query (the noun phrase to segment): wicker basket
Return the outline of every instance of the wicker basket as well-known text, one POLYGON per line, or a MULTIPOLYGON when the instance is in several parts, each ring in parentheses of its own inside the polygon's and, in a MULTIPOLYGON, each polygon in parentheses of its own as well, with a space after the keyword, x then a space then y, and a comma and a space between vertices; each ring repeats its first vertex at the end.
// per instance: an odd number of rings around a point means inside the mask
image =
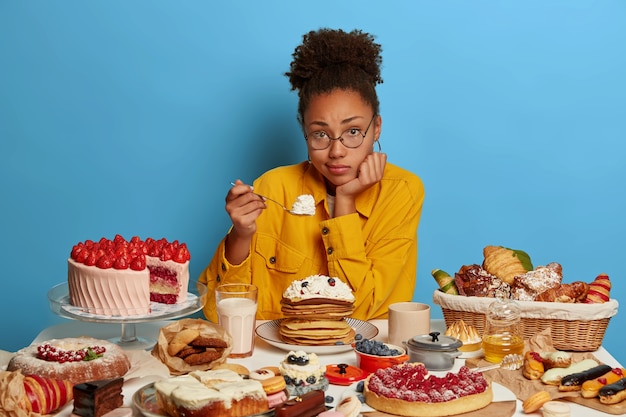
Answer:
MULTIPOLYGON (((612 298, 609 302, 601 304, 595 304, 518 301, 522 309, 521 326, 524 338, 528 339, 549 327, 554 347, 559 350, 588 352, 596 350, 600 347, 611 317, 617 314, 618 302, 612 298)), ((446 294, 436 289, 433 295, 433 302, 441 307, 446 325, 449 326, 454 322, 462 319, 466 323, 474 326, 482 336, 485 325, 485 313, 488 307, 494 300, 486 297, 470 297, 446 294)))

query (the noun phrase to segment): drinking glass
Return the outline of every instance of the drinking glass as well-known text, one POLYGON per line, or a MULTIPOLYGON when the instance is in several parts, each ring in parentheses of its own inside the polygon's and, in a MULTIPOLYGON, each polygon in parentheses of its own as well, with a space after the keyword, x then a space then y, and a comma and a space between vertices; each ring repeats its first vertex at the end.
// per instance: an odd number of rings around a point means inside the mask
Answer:
POLYGON ((228 332, 232 338, 232 348, 229 358, 242 358, 251 356, 254 350, 255 330, 257 306, 258 289, 255 285, 249 284, 224 284, 216 287, 216 305, 217 309, 219 326, 228 332))

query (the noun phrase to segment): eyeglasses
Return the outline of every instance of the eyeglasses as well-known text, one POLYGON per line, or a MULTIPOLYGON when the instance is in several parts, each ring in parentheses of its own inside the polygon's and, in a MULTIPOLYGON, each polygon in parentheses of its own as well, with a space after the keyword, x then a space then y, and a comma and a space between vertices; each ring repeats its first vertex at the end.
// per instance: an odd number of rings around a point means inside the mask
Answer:
POLYGON ((333 138, 328 135, 326 131, 320 130, 305 134, 305 138, 314 150, 323 150, 328 148, 332 141, 338 140, 346 147, 351 149, 358 148, 363 142, 376 115, 375 113, 363 133, 357 128, 350 128, 346 130, 337 138, 333 138))

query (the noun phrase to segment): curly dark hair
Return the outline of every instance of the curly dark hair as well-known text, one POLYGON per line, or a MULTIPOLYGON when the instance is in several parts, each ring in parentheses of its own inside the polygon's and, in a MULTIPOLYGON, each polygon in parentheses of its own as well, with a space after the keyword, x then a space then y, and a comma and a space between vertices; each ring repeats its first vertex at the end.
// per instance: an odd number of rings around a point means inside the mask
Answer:
POLYGON ((307 108, 312 97, 321 94, 328 93, 336 89, 349 90, 358 92, 365 101, 373 107, 375 113, 379 113, 379 102, 375 87, 384 81, 381 77, 382 49, 381 45, 374 42, 374 36, 359 30, 347 32, 340 29, 336 30, 325 28, 315 31, 311 31, 303 36, 303 43, 297 47, 292 55, 293 59, 290 65, 290 71, 285 73, 291 84, 291 89, 298 91, 299 98, 298 113, 298 119, 302 124, 304 112, 307 108))

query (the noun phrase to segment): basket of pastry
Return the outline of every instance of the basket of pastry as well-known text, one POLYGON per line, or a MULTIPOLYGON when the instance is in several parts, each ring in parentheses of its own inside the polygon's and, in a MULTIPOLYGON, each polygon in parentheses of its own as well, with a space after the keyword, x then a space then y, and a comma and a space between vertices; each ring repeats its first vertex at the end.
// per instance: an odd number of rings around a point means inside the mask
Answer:
POLYGON ((600 347, 610 320, 618 312, 618 301, 610 298, 611 282, 607 274, 602 273, 586 281, 567 282, 563 276, 562 266, 556 262, 534 267, 525 252, 498 246, 486 246, 483 251, 484 258, 481 264, 463 265, 453 276, 440 269, 433 269, 432 274, 440 287, 433 293, 433 302, 441 307, 447 327, 461 320, 477 329, 481 336, 485 326, 485 313, 495 298, 500 297, 516 300, 521 308, 521 330, 526 340, 549 327, 555 348, 570 351, 594 351, 600 347))
POLYGON ((175 321, 161 328, 157 342, 151 353, 168 367, 171 374, 176 375, 186 374, 192 371, 204 371, 209 370, 225 362, 232 348, 232 339, 230 334, 217 325, 202 319, 187 318, 175 321))

